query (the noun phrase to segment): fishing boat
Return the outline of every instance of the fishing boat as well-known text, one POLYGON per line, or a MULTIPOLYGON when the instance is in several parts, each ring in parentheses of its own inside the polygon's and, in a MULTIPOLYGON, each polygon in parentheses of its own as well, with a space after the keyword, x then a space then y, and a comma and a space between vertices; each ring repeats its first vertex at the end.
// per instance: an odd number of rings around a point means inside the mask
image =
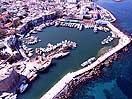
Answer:
POLYGON ((108 41, 111 42, 113 39, 111 36, 108 41))
POLYGON ((34 54, 30 51, 29 50, 28 57, 32 57, 33 55, 34 54))
POLYGON ((91 58, 81 64, 82 67, 84 67, 88 65, 89 65, 97 59, 94 57, 91 58))
POLYGON ((97 32, 98 28, 96 27, 94 27, 93 31, 96 32, 97 32))
POLYGON ((26 83, 22 83, 20 87, 19 88, 20 93, 23 93, 26 89, 28 86, 28 84, 26 83))
POLYGON ((9 96, 9 93, 5 92, 4 92, 0 95, 0 99, 4 99, 4 98, 9 96))
POLYGON ((107 38, 102 41, 101 42, 102 45, 110 43, 113 39, 113 37, 108 36, 107 38))
POLYGON ((37 76, 37 74, 35 74, 29 78, 29 81, 33 81, 37 76))
POLYGON ((1 94, 3 95, 0 96, 0 99, 17 99, 17 94, 13 93, 9 93, 5 92, 1 94))
POLYGON ((52 57, 55 58, 55 59, 63 57, 68 55, 70 52, 66 51, 68 52, 61 52, 57 54, 56 54, 52 57))
POLYGON ((83 25, 80 25, 79 30, 81 31, 83 29, 83 25))
POLYGON ((32 31, 31 33, 33 34, 37 34, 37 31, 33 30, 32 31))
POLYGON ((105 43, 105 41, 101 41, 101 44, 104 45, 105 43))
POLYGON ((52 60, 53 59, 50 59, 42 62, 40 62, 40 65, 38 69, 39 71, 43 71, 44 70, 51 64, 52 60))
POLYGON ((46 68, 51 64, 51 60, 48 60, 47 62, 43 64, 43 67, 46 68))

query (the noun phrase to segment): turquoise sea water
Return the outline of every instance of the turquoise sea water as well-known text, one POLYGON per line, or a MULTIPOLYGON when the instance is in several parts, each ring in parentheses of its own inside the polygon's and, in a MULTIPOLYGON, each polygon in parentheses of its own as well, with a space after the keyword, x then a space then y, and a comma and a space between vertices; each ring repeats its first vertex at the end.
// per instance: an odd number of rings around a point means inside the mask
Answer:
MULTIPOLYGON (((100 76, 101 77, 96 78, 95 80, 89 81, 84 85, 83 85, 75 91, 73 97, 70 98, 73 99, 132 99, 132 47, 129 47, 129 51, 125 53, 122 53, 122 54, 119 60, 115 61, 110 68, 105 68, 100 76)), ((124 31, 131 34, 132 30, 132 0, 122 0, 122 2, 115 2, 112 0, 98 0, 97 3, 102 6, 106 8, 112 12, 116 17, 117 19, 117 23, 118 27, 124 31)))

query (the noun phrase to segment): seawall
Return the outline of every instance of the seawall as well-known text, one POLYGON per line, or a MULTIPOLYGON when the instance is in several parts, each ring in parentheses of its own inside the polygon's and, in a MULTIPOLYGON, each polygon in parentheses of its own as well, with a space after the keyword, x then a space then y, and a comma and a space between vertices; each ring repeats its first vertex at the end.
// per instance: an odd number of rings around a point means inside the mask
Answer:
POLYGON ((48 20, 53 20, 57 18, 57 12, 50 12, 52 13, 44 14, 43 14, 34 18, 27 17, 27 18, 22 20, 22 23, 24 23, 16 28, 17 32, 21 34, 25 34, 29 32, 31 30, 36 26, 42 25, 41 24, 46 22, 48 20))
MULTIPOLYGON (((111 29, 111 30, 116 36, 120 38, 119 41, 118 45, 109 50, 108 52, 101 56, 93 63, 87 67, 84 68, 74 72, 70 73, 69 73, 66 75, 56 84, 45 94, 39 99, 64 99, 70 96, 73 91, 76 87, 78 85, 82 82, 83 82, 93 77, 95 76, 93 75, 98 75, 99 71, 100 73, 99 68, 102 67, 100 66, 105 64, 103 62, 112 56, 119 51, 125 47, 129 44, 131 43, 131 38, 126 35, 114 26, 109 22, 108 21, 107 27, 111 29)), ((111 58, 111 59, 115 59, 113 58, 115 57, 111 58)))

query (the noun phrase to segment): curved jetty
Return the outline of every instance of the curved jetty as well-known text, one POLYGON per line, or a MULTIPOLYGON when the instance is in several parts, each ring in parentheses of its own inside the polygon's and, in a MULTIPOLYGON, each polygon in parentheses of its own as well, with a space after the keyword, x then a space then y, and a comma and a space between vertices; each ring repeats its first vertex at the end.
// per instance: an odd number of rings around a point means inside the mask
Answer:
POLYGON ((73 48, 72 49, 77 47, 77 44, 74 42, 66 40, 65 40, 61 42, 56 44, 57 45, 53 45, 49 43, 48 43, 46 48, 36 48, 36 55, 38 56, 34 57, 37 59, 34 60, 34 64, 36 64, 37 71, 38 70, 43 70, 47 68, 49 65, 50 67, 50 65, 52 61, 52 59, 55 59, 63 57, 69 54, 69 52, 70 54, 69 49, 73 48))
POLYGON ((69 95, 67 94, 70 94, 71 91, 67 90, 71 87, 70 86, 78 85, 77 84, 81 82, 80 77, 87 76, 89 75, 89 71, 93 69, 94 68, 99 65, 112 55, 120 50, 126 46, 131 42, 131 38, 126 35, 114 26, 113 26, 109 21, 107 25, 111 30, 111 31, 120 38, 118 45, 110 50, 108 50, 110 51, 106 53, 98 58, 97 60, 87 67, 86 67, 75 72, 69 73, 63 77, 60 81, 51 88, 47 93, 43 95, 40 99, 62 99, 62 97, 65 98, 69 95))

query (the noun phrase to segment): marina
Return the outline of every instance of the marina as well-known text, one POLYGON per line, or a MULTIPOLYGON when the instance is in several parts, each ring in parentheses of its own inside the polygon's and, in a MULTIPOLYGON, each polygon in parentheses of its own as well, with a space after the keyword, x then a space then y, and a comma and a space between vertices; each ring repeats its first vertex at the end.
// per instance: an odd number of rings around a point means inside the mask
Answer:
POLYGON ((38 43, 40 41, 38 37, 31 36, 29 37, 25 37, 23 41, 23 43, 25 43, 29 45, 32 45, 38 43))
MULTIPOLYGON (((18 93, 28 92, 27 88, 30 84, 38 75, 40 73, 39 77, 44 74, 45 80, 45 84, 42 83, 44 87, 37 87, 40 91, 35 90, 31 91, 33 95, 32 99, 38 99, 36 98, 45 99, 64 99, 69 97, 73 92, 76 87, 87 80, 95 76, 99 76, 101 66, 103 65, 107 66, 112 63, 112 61, 117 59, 118 52, 121 50, 127 51, 127 47, 131 42, 131 37, 122 32, 115 26, 111 23, 117 21, 114 15, 106 9, 95 3, 90 1, 57 1, 52 2, 48 1, 27 1, 27 5, 25 1, 19 1, 13 2, 7 1, 6 7, 4 5, 5 1, 2 1, 1 6, 6 8, 7 10, 2 13, 0 18, 2 28, 0 29, 2 32, 6 31, 6 36, 1 40, 2 48, 0 52, 1 59, 0 80, 0 87, 1 97, 6 99, 16 99, 18 93), (63 62, 64 58, 69 60, 70 64, 63 62), (57 61, 61 63, 61 66, 58 66, 57 61), (22 9, 18 8, 22 5, 22 9), (75 4, 78 2, 79 6, 75 4), (65 66, 61 67, 63 63, 65 66), (13 12, 13 15, 9 14, 13 12), (14 18, 11 21, 10 18, 14 18), (78 29, 72 29, 76 27, 78 29), (73 61, 74 57, 76 60, 73 61), (64 3, 64 7, 62 3, 62 2, 64 3), (89 30, 85 30, 88 28, 89 30), (83 61, 87 59, 87 61, 83 61), (80 53, 83 52, 84 54, 80 53), (80 64, 81 66, 77 65, 80 64)), ((24 95, 24 99, 28 99, 31 98, 30 93, 26 94, 24 93, 17 97, 21 99, 24 95), (27 96, 25 98, 24 94, 27 96)), ((38 78, 36 82, 39 82, 38 78)))
POLYGON ((24 94, 18 96, 20 99, 25 98, 23 99, 27 99, 32 96, 33 99, 40 98, 47 90, 48 92, 49 87, 51 87, 60 79, 66 74, 70 71, 74 71, 79 69, 82 68, 79 64, 80 64, 86 59, 89 57, 89 58, 98 53, 98 51, 102 46, 100 43, 100 42, 102 39, 107 37, 111 33, 100 32, 99 30, 99 34, 93 34, 95 33, 91 30, 84 29, 84 30, 80 32, 80 31, 73 28, 59 27, 51 27, 44 29, 43 32, 39 32, 38 35, 40 39, 44 38, 44 43, 43 41, 38 43, 34 45, 31 45, 34 49, 37 48, 44 46, 48 46, 46 45, 50 42, 52 44, 56 44, 60 41, 66 39, 64 38, 69 38, 70 41, 71 40, 76 41, 77 45, 78 45, 76 49, 72 51, 71 52, 68 56, 69 57, 62 58, 59 62, 55 61, 55 62, 53 61, 54 64, 52 65, 51 63, 51 67, 53 67, 48 69, 49 70, 45 70, 50 73, 39 74, 39 79, 35 80, 32 85, 31 90, 29 87, 24 94), (39 83, 41 86, 41 88, 37 87, 36 87, 39 83), (86 41, 89 46, 86 47, 86 43, 85 43, 86 41), (94 38, 99 38, 95 40, 94 39, 94 38), (91 45, 91 42, 95 42, 93 43, 91 45), (82 54, 80 55, 79 53, 81 52, 82 54), (96 46, 96 49, 93 47, 96 46), (54 83, 49 83, 49 82, 53 82, 54 83), (69 37, 69 35, 73 35, 71 36, 69 37), (76 59, 73 61, 71 60, 76 59), (45 82, 45 84, 42 83, 45 82), (34 90, 34 91, 32 90, 33 88, 34 90), (71 65, 66 65, 69 64, 71 65), (85 37, 85 41, 84 39, 85 37), (85 51, 84 49, 85 47, 85 51), (87 56, 86 54, 87 52, 87 56), (77 53, 79 54, 76 54, 77 53))
POLYGON ((109 57, 126 46, 131 42, 131 38, 130 38, 125 35, 124 34, 124 33, 119 30, 110 23, 108 23, 108 27, 115 33, 120 37, 120 40, 118 45, 110 50, 110 51, 101 56, 94 62, 89 66, 74 72, 69 73, 66 75, 56 84, 45 94, 39 99, 48 99, 46 98, 50 99, 50 98, 52 99, 57 98, 61 99, 63 97, 67 97, 68 91, 66 90, 68 90, 72 87, 69 87, 73 84, 73 87, 75 84, 75 86, 79 84, 80 81, 80 84, 83 80, 84 79, 88 79, 86 78, 85 77, 86 75, 90 75, 91 74, 86 74, 85 76, 85 73, 97 66, 104 61, 109 57), (83 79, 81 75, 83 75, 84 73, 84 77, 83 79), (80 75, 81 77, 79 77, 80 75), (74 82, 74 84, 72 83, 74 82), (61 84, 61 88, 60 86, 61 84), (54 91, 55 90, 57 91, 54 91))
POLYGON ((113 38, 109 36, 107 38, 102 41, 101 42, 102 45, 107 44, 112 41, 113 41, 113 38))

